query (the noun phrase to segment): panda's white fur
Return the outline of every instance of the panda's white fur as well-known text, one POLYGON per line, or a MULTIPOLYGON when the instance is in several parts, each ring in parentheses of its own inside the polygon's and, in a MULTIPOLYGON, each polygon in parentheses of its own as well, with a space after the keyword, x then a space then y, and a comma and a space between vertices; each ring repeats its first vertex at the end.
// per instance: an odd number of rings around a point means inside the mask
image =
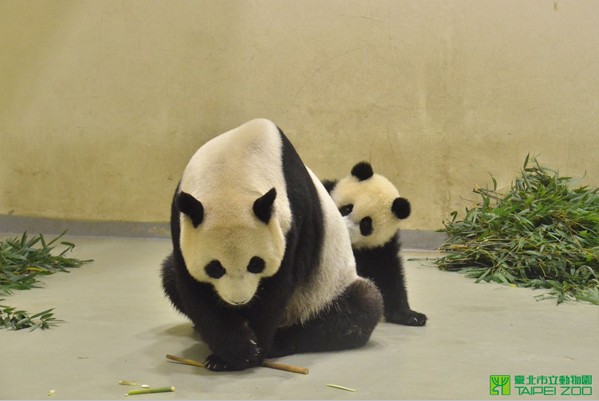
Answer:
MULTIPOLYGON (((281 155, 282 144, 278 128, 270 120, 259 119, 248 122, 209 141, 194 154, 184 171, 179 190, 188 193, 201 202, 205 210, 203 222, 196 229, 188 216, 181 214, 180 221, 181 231, 180 246, 189 273, 198 281, 212 284, 218 294, 224 301, 233 305, 241 305, 251 301, 258 288, 261 279, 276 274, 286 249, 286 235, 292 225, 292 213, 288 199, 281 155), (251 204, 274 187, 277 194, 274 204, 272 217, 266 225, 252 214, 251 204), (218 260, 228 272, 217 280, 206 275, 205 267, 211 260, 218 260), (259 274, 249 273, 247 269, 248 262, 255 255, 265 260, 265 269, 259 274)), ((310 281, 295 289, 283 319, 283 326, 306 321, 325 307, 357 278, 350 240, 335 205, 318 179, 309 171, 318 192, 324 218, 324 241, 320 264, 315 268, 310 281)))
POLYGON ((340 294, 354 281, 358 278, 349 236, 335 204, 324 187, 312 171, 308 170, 318 192, 323 213, 323 221, 325 234, 319 266, 311 277, 310 281, 298 288, 293 294, 286 312, 283 318, 283 327, 298 322, 302 323, 316 314, 324 307, 330 305, 331 301, 340 294))
POLYGON ((191 195, 202 203, 205 211, 205 220, 195 229, 190 218, 182 213, 180 217, 181 234, 180 246, 188 271, 197 281, 211 283, 221 298, 230 304, 244 304, 251 300, 262 277, 269 277, 276 273, 285 251, 285 234, 291 226, 291 213, 288 202, 280 152, 281 140, 276 126, 269 121, 257 119, 216 137, 200 147, 190 160, 184 171, 179 189, 191 195), (251 206, 253 202, 274 187, 277 191, 273 217, 266 225, 253 216, 251 206), (205 271, 205 266, 212 260, 219 260, 228 273, 218 279, 210 278, 205 271), (246 269, 248 262, 253 256, 260 256, 267 263, 264 272, 252 275, 246 269))
POLYGON ((353 247, 357 249, 380 247, 390 240, 400 228, 400 220, 392 211, 390 206, 393 200, 400 197, 398 190, 386 177, 374 173, 368 180, 361 180, 353 175, 349 175, 339 180, 331 194, 335 204, 341 208, 345 205, 353 205, 352 211, 344 217, 353 247), (360 231, 360 221, 368 215, 372 218, 372 224, 375 229, 371 235, 363 236, 360 231))

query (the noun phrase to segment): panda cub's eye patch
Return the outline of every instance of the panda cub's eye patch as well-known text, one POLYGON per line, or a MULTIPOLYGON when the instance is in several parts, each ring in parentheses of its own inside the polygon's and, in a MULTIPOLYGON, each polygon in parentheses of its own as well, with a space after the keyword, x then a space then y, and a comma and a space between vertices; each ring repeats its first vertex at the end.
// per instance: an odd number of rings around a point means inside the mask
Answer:
POLYGON ((226 272, 226 271, 222 265, 218 260, 214 260, 212 261, 206 265, 205 270, 206 274, 210 277, 214 279, 218 279, 222 277, 226 272))
POLYGON ((352 212, 353 208, 353 204, 347 204, 349 205, 345 205, 339 208, 339 210, 342 216, 346 216, 350 214, 352 212))
POLYGON ((261 273, 265 268, 265 264, 264 260, 259 257, 255 256, 253 257, 252 257, 248 265, 247 269, 250 273, 257 274, 261 273))

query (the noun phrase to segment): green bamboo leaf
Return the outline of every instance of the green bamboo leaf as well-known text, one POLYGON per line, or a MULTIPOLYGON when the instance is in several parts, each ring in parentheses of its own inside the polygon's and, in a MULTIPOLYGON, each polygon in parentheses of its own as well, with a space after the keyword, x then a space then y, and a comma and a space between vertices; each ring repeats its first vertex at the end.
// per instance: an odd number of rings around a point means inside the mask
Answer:
MULTIPOLYGON (((41 234, 30 238, 25 231, 19 238, 10 238, 0 241, 0 295, 10 295, 16 290, 25 290, 39 287, 42 283, 39 279, 40 277, 58 272, 68 272, 68 269, 76 268, 92 261, 65 257, 66 253, 72 251, 75 245, 70 242, 64 241, 60 243, 66 248, 57 255, 52 252, 65 232, 50 241, 46 240, 41 234)), ((4 305, 0 305, 0 328, 19 330, 25 328, 35 329, 39 328, 44 329, 50 327, 61 321, 53 317, 53 308, 31 315, 25 311, 4 305)))
POLYGON ((459 219, 458 211, 450 212, 451 219, 444 223, 447 239, 440 249, 445 254, 435 262, 440 269, 451 271, 460 271, 478 281, 491 281, 518 286, 549 289, 551 291, 539 298, 554 297, 558 303, 576 299, 597 304, 596 289, 599 283, 599 190, 588 186, 573 188, 572 177, 561 177, 557 171, 543 166, 536 158, 528 154, 524 161, 520 176, 516 177, 509 192, 502 196, 496 192, 497 180, 491 175, 494 190, 477 188, 473 191, 481 197, 476 207, 466 207, 463 220, 459 219))

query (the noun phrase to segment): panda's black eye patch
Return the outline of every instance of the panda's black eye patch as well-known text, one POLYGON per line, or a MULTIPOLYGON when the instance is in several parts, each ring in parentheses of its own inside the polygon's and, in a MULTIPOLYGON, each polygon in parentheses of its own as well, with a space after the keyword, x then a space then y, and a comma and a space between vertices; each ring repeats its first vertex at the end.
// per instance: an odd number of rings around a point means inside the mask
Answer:
POLYGON ((372 234, 373 232, 373 225, 372 218, 370 217, 364 217, 360 222, 360 231, 363 236, 368 236, 372 234))
POLYGON ((218 260, 214 260, 207 264, 205 268, 206 274, 210 277, 214 279, 218 279, 222 277, 226 272, 226 271, 222 265, 218 260))
POLYGON ((353 208, 353 204, 347 204, 349 205, 345 205, 339 208, 339 210, 342 216, 346 216, 350 214, 352 212, 353 208))
POLYGON ((255 256, 253 257, 252 257, 248 265, 247 269, 250 273, 257 274, 263 272, 265 268, 265 264, 264 260, 259 257, 255 256))

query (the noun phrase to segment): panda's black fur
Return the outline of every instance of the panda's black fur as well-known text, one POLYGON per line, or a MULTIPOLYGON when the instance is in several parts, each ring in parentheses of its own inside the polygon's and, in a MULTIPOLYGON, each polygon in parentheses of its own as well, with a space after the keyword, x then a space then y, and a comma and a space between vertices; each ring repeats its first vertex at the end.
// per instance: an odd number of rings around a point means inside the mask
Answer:
MULTIPOLYGON (((193 223, 193 227, 201 226, 204 210, 191 211, 189 215, 182 214, 178 206, 189 202, 194 203, 194 199, 186 199, 180 183, 175 192, 171 206, 172 254, 165 259, 162 266, 162 284, 166 294, 176 309, 188 316, 212 353, 206 360, 206 366, 213 370, 239 370, 260 365, 265 358, 305 352, 330 351, 360 347, 366 343, 383 312, 381 294, 372 283, 355 275, 341 293, 325 305, 314 305, 320 310, 305 320, 299 320, 295 307, 304 308, 313 305, 294 305, 298 299, 309 299, 298 295, 300 290, 309 293, 318 269, 336 267, 322 266, 323 252, 332 253, 331 249, 322 249, 328 234, 322 204, 329 205, 325 190, 310 173, 283 132, 267 120, 247 123, 259 128, 274 126, 280 134, 282 166, 288 202, 292 219, 289 230, 284 233, 286 244, 283 258, 275 275, 260 279, 255 295, 247 304, 235 306, 223 301, 210 283, 197 281, 189 272, 181 247, 181 222, 188 217, 193 223)), ((254 203, 254 212, 258 220, 269 222, 272 203, 265 195, 254 203)), ((347 244, 341 242, 340 249, 348 248, 351 257, 351 245, 347 237, 347 244)), ((355 273, 352 259, 349 268, 355 273)), ((330 201, 330 208, 334 208, 334 203, 330 201)))
POLYGON ((412 310, 409 306, 403 268, 402 260, 400 256, 400 235, 399 232, 381 247, 376 248, 354 249, 354 255, 356 259, 357 272, 360 276, 370 278, 377 285, 383 296, 384 308, 384 315, 387 322, 413 326, 420 326, 425 325, 427 319, 426 315, 412 310))
MULTIPOLYGON (((363 246, 351 246, 356 260, 357 271, 360 276, 371 279, 378 287, 382 294, 384 302, 384 314, 386 322, 412 326, 422 326, 426 324, 427 319, 426 315, 412 310, 409 306, 406 287, 402 259, 400 255, 401 246, 399 229, 397 229, 387 241, 382 244, 363 246)), ((410 215, 411 207, 407 199, 400 197, 388 197, 386 205, 382 205, 380 200, 373 201, 371 207, 389 208, 391 213, 398 219, 405 219, 410 215)), ((360 162, 352 168, 350 177, 343 179, 358 185, 371 179, 374 173, 370 164, 366 162, 360 162)), ((372 219, 368 216, 375 210, 365 210, 361 209, 359 229, 362 236, 368 236, 380 227, 372 226, 372 219)), ((347 218, 353 207, 354 200, 350 194, 338 206, 347 218)), ((347 181, 327 180, 322 182, 331 195, 338 185, 346 185, 347 181)), ((374 189, 377 190, 376 185, 388 187, 392 185, 385 177, 379 176, 380 184, 376 184, 374 189)), ((373 194, 363 189, 359 189, 359 196, 368 197, 373 194)))

